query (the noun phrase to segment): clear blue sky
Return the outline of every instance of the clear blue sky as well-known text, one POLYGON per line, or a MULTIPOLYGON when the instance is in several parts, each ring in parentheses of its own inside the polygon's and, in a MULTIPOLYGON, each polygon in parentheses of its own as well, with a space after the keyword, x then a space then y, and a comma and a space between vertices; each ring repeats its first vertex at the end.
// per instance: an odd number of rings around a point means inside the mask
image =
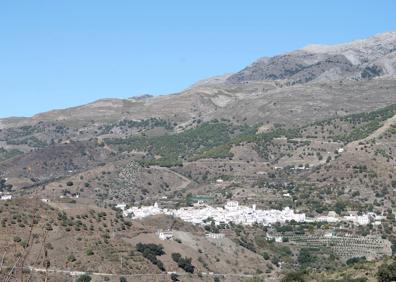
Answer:
POLYGON ((82 104, 104 97, 128 97, 146 93, 158 95, 180 91, 196 81, 211 76, 239 70, 259 57, 273 55, 314 43, 337 43, 372 35, 379 32, 396 30, 396 0, 301 0, 243 1, 221 0, 177 1, 167 0, 149 1, 117 0, 113 1, 89 0, 33 0, 29 1, 5 0, 0 2, 0 117, 13 116, 28 116, 43 111, 82 104))

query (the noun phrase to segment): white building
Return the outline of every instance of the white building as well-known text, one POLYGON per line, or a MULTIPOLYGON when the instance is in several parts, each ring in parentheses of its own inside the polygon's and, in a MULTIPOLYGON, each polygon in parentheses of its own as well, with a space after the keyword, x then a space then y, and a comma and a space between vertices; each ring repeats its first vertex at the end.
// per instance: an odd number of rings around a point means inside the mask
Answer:
POLYGON ((225 206, 224 208, 227 210, 237 210, 239 206, 239 203, 236 201, 228 201, 225 206))
POLYGON ((123 204, 118 204, 114 207, 122 210, 125 210, 127 205, 122 203, 123 204))
POLYGON ((368 214, 363 214, 365 215, 352 215, 344 216, 344 220, 346 221, 350 221, 357 225, 366 225, 370 223, 370 219, 368 214))
POLYGON ((197 202, 192 205, 195 207, 204 207, 206 204, 203 202, 205 201, 199 200, 197 202))
POLYGON ((223 239, 225 236, 225 234, 221 233, 208 233, 204 235, 208 238, 217 239, 223 239))
POLYGON ((132 207, 128 209, 125 209, 127 205, 122 204, 115 206, 123 210, 123 215, 126 217, 139 218, 143 218, 149 216, 164 213, 161 211, 163 210, 158 207, 158 203, 157 202, 152 206, 143 206, 139 208, 140 207, 132 207))
POLYGON ((164 231, 162 230, 158 230, 157 232, 159 239, 164 240, 169 240, 173 238, 173 231, 169 230, 164 231))
POLYGON ((269 235, 268 232, 266 236, 267 240, 273 240, 278 243, 283 242, 283 237, 281 236, 274 236, 270 234, 269 235))
POLYGON ((292 221, 301 222, 326 222, 335 223, 341 221, 350 221, 358 225, 366 225, 372 222, 380 222, 384 217, 373 213, 369 213, 361 215, 353 214, 343 217, 339 217, 336 213, 331 211, 326 215, 322 215, 307 219, 305 213, 296 213, 291 209, 287 207, 282 210, 263 210, 257 209, 255 204, 251 207, 239 205, 237 201, 230 201, 223 207, 213 207, 203 203, 196 204, 192 207, 185 207, 177 209, 161 209, 156 202, 153 206, 133 207, 129 208, 124 204, 120 204, 116 206, 122 210, 125 217, 129 217, 135 219, 140 219, 159 214, 163 214, 177 217, 187 222, 200 225, 206 225, 212 222, 216 225, 225 224, 232 222, 236 224, 251 225, 256 223, 268 226, 277 223, 284 223, 292 221))
POLYGON ((127 209, 122 205, 116 205, 123 210, 123 215, 136 219, 140 219, 149 216, 160 214, 164 214, 180 218, 184 221, 195 224, 204 225, 209 224, 213 221, 217 225, 232 222, 238 224, 251 225, 255 223, 260 223, 266 225, 278 222, 283 223, 293 220, 300 222, 305 222, 305 214, 297 214, 289 208, 285 208, 284 210, 258 210, 254 204, 253 207, 240 206, 238 202, 232 201, 226 204, 224 208, 218 207, 212 207, 208 205, 196 205, 193 207, 185 207, 178 209, 160 209, 156 203, 152 206, 134 207, 127 209))
POLYGON ((322 222, 326 222, 335 223, 339 221, 340 221, 340 219, 338 215, 333 211, 329 211, 327 215, 322 215, 318 216, 313 220, 311 221, 322 222))
POLYGON ((5 194, 0 196, 0 200, 6 201, 7 200, 11 200, 12 199, 12 195, 8 194, 5 194))

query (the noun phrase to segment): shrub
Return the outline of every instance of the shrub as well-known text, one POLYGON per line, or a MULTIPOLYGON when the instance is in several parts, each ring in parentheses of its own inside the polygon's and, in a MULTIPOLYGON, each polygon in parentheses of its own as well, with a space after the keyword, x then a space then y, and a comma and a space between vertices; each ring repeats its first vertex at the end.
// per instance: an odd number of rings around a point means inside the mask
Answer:
POLYGON ((77 282, 89 282, 93 279, 87 274, 84 274, 80 276, 79 277, 77 280, 77 282))
POLYGON ((181 257, 181 254, 179 253, 172 253, 171 255, 172 259, 176 262, 178 262, 181 257))
POLYGON ((88 256, 92 256, 94 253, 92 249, 87 249, 86 252, 87 257, 88 256))
POLYGON ((71 254, 71 255, 68 256, 67 259, 68 262, 72 262, 76 261, 76 260, 75 256, 71 254))
POLYGON ((153 264, 157 265, 158 268, 163 271, 165 270, 163 263, 159 260, 158 260, 156 256, 160 256, 164 254, 163 247, 162 245, 150 244, 146 244, 138 243, 136 246, 137 251, 139 251, 146 259, 150 260, 153 264))
POLYGON ((172 273, 171 276, 171 280, 174 281, 180 281, 178 279, 178 275, 176 273, 172 273))
POLYGON ((312 263, 316 261, 316 258, 312 253, 311 249, 307 248, 302 248, 300 251, 298 258, 298 263, 303 267, 309 266, 312 263))
POLYGON ((281 282, 305 282, 304 275, 304 273, 302 272, 289 272, 282 278, 281 282))
POLYGON ((396 279, 396 262, 392 262, 391 264, 383 263, 380 267, 377 273, 378 281, 378 282, 382 282, 395 281, 396 279))
POLYGON ((181 268, 185 271, 190 273, 194 273, 194 271, 195 267, 191 264, 191 258, 184 257, 184 258, 178 253, 172 253, 171 257, 178 265, 181 268))
POLYGON ((353 257, 355 258, 351 258, 346 261, 346 264, 349 265, 357 263, 366 261, 366 257, 353 257))
POLYGON ((262 255, 262 256, 265 260, 269 260, 270 257, 268 253, 267 252, 263 252, 262 255))

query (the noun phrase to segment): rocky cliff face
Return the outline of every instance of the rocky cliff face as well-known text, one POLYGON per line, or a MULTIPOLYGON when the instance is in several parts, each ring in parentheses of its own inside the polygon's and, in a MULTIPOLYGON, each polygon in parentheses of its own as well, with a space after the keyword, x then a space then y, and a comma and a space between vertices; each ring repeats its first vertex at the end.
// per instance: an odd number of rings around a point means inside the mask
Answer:
POLYGON ((244 69, 227 78, 227 82, 232 83, 239 83, 249 81, 274 80, 285 80, 289 83, 293 84, 298 83, 304 83, 312 81, 331 81, 347 79, 356 80, 364 80, 386 75, 394 75, 396 72, 396 32, 389 32, 379 34, 369 38, 348 43, 336 45, 311 45, 301 49, 285 54, 269 58, 260 59, 244 69))

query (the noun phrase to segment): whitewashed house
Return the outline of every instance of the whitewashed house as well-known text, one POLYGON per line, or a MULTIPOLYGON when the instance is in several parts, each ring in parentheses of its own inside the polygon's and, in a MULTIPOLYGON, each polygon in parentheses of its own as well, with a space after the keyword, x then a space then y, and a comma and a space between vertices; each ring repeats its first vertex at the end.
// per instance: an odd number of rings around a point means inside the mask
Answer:
POLYGON ((204 235, 208 238, 217 239, 223 239, 225 236, 225 234, 221 233, 208 233, 204 235))
POLYGON ((0 200, 6 201, 7 200, 11 200, 12 199, 12 195, 8 194, 4 194, 6 195, 1 195, 0 198, 0 200))
POLYGON ((159 239, 164 240, 169 240, 173 238, 173 231, 171 230, 162 231, 164 230, 158 230, 157 232, 159 239))

